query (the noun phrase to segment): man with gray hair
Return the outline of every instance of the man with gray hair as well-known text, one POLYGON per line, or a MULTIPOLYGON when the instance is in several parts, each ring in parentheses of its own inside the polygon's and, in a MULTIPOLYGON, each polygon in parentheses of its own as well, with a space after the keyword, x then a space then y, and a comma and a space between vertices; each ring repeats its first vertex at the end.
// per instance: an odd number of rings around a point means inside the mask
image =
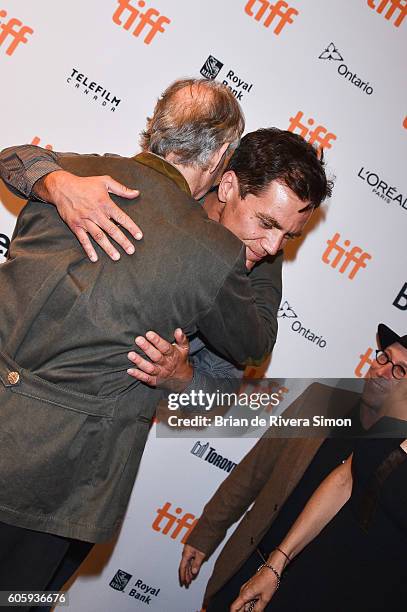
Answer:
MULTIPOLYGON (((128 352, 136 336, 153 329, 167 340, 179 325, 188 335, 198 331, 226 358, 241 364, 262 360, 272 349, 276 336, 275 291, 269 280, 271 266, 259 267, 247 278, 245 245, 225 227, 210 220, 193 199, 206 193, 221 169, 227 150, 239 140, 244 124, 238 104, 228 89, 209 81, 186 80, 169 87, 161 98, 142 138, 149 149, 129 160, 118 156, 69 155, 57 157, 63 169, 48 174, 34 184, 37 197, 47 201, 49 192, 59 192, 63 183, 95 185, 93 174, 141 189, 140 200, 116 198, 131 220, 137 215, 147 239, 139 244, 136 256, 115 263, 100 251, 97 263, 91 264, 53 206, 31 200, 18 219, 7 262, 0 267, 3 300, 0 306, 0 392, 2 403, 0 434, 0 588, 11 590, 44 590, 72 544, 107 540, 118 530, 124 514, 156 406, 162 393, 126 376, 128 352)), ((297 211, 290 220, 290 231, 299 231, 311 213, 297 211)), ((110 220, 104 229, 112 235, 114 224, 110 220)), ((77 235, 82 243, 87 237, 84 228, 77 235)), ((302 201, 289 202, 298 210, 302 201)))

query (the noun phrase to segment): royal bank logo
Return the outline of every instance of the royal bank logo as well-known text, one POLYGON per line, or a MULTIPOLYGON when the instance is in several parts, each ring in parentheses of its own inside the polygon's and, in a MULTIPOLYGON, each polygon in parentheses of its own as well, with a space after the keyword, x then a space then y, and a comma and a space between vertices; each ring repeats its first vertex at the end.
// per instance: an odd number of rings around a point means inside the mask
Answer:
MULTIPOLYGON (((253 85, 247 77, 237 72, 234 68, 232 69, 226 68, 228 69, 223 70, 221 77, 222 79, 222 83, 228 87, 238 101, 242 101, 245 95, 249 94, 251 92, 253 85)), ((215 56, 210 55, 200 70, 200 74, 209 80, 214 80, 218 76, 224 65, 224 64, 214 57, 215 56)))
POLYGON ((10 245, 10 240, 7 235, 0 233, 0 257, 2 257, 7 258, 10 245))
POLYGON ((277 314, 278 318, 285 319, 289 319, 291 323, 291 330, 296 333, 297 333, 310 342, 323 349, 327 346, 327 343, 323 336, 317 334, 310 329, 305 327, 299 319, 295 311, 286 299, 279 309, 277 314))
POLYGON ((373 94, 373 88, 369 82, 361 78, 356 72, 349 69, 347 64, 344 63, 344 59, 341 53, 332 41, 322 52, 317 59, 333 61, 335 62, 339 61, 341 62, 337 67, 337 72, 339 76, 345 79, 350 83, 368 95, 373 94))
POLYGON ((229 473, 236 467, 236 463, 218 453, 215 448, 210 446, 208 441, 205 445, 198 440, 191 449, 190 453, 197 457, 206 461, 210 464, 220 469, 229 473))
POLYGON ((218 60, 218 59, 211 55, 210 54, 200 71, 200 74, 205 78, 209 80, 213 80, 218 75, 224 64, 218 60))
POLYGON ((394 203, 396 204, 405 210, 407 210, 407 193, 402 193, 397 187, 392 185, 388 180, 384 180, 379 174, 363 167, 361 167, 358 173, 358 177, 368 186, 369 186, 374 194, 388 204, 394 203))
POLYGON ((114 589, 118 591, 124 591, 128 583, 132 577, 132 574, 130 574, 124 571, 119 569, 116 573, 112 580, 110 581, 109 586, 114 589))
POLYGON ((69 85, 88 98, 88 100, 100 107, 102 107, 113 112, 118 108, 122 100, 119 98, 103 85, 95 81, 90 77, 73 67, 66 80, 69 85))

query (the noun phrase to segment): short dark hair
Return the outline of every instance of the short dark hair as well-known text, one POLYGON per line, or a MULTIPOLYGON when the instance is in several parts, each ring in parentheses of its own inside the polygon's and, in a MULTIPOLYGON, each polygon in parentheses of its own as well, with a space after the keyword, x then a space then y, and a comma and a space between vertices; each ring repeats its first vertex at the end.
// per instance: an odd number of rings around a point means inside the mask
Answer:
POLYGON ((292 190, 301 201, 310 203, 300 211, 317 208, 332 193, 333 181, 327 179, 323 157, 314 146, 308 143, 298 134, 276 128, 265 128, 246 134, 233 154, 226 169, 234 171, 239 183, 240 195, 243 199, 249 194, 260 195, 273 180, 284 184, 292 190))

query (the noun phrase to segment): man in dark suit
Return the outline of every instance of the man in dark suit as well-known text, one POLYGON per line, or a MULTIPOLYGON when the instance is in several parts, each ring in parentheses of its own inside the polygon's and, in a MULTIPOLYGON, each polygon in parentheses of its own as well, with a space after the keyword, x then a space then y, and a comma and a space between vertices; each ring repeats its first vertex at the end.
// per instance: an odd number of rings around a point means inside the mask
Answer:
POLYGON ((184 547, 180 570, 181 583, 187 586, 198 575, 202 562, 211 555, 224 538, 230 526, 247 512, 219 555, 205 592, 206 612, 222 612, 227 610, 238 595, 241 587, 255 573, 257 568, 280 543, 314 491, 326 476, 352 453, 354 437, 371 427, 380 416, 384 400, 400 379, 406 377, 407 363, 407 336, 400 337, 382 323, 378 327, 379 351, 367 375, 362 395, 351 391, 314 383, 284 412, 284 416, 309 417, 320 415, 331 417, 352 415, 352 438, 275 438, 266 433, 224 481, 207 504, 198 522, 184 547), (246 511, 254 501, 251 511, 246 511))
MULTIPOLYGON (((266 186, 265 193, 250 197, 250 205, 224 203, 225 223, 212 223, 192 198, 207 192, 228 148, 240 135, 244 123, 234 98, 219 84, 206 81, 184 81, 170 86, 158 104, 144 136, 147 151, 130 160, 113 156, 67 156, 62 160, 63 174, 108 175, 143 192, 138 202, 118 200, 131 218, 140 220, 146 239, 138 247, 136 256, 115 263, 100 252, 97 264, 90 263, 52 205, 31 201, 19 217, 8 260, 0 269, 3 298, 1 306, 0 343, 1 415, 0 500, 1 586, 8 589, 44 589, 72 543, 103 541, 116 532, 122 520, 160 392, 126 377, 127 354, 135 335, 153 329, 169 340, 174 327, 182 326, 188 335, 198 331, 221 353, 238 364, 261 360, 272 350, 276 331, 274 290, 254 268, 249 281, 246 270, 263 256, 276 253, 275 226, 260 226, 282 202, 290 213, 277 221, 279 239, 299 232, 318 202, 310 193, 300 197, 287 186, 266 186), (258 214, 258 228, 250 226, 252 216, 258 214), (270 201, 270 188, 278 191, 270 201), (163 118, 171 123, 164 129, 163 118), (249 226, 252 234, 244 239, 249 226)), ((44 197, 56 180, 53 172, 38 185, 38 195, 44 197)), ((236 182, 226 188, 229 200, 239 187, 236 182)), ((321 181, 327 191, 327 182, 321 165, 321 181)))

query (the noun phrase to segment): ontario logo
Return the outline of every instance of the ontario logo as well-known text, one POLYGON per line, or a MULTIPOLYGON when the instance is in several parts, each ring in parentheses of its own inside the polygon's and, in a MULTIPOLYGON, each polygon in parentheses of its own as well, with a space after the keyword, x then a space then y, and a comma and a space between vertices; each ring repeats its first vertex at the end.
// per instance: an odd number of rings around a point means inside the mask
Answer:
POLYGON ((90 100, 100 106, 108 109, 113 112, 118 108, 122 100, 108 90, 105 86, 100 84, 75 68, 73 68, 66 80, 68 84, 76 89, 90 100))
POLYGON ((372 95, 373 91, 373 88, 369 82, 360 78, 356 72, 351 71, 345 63, 342 55, 333 42, 331 42, 321 53, 318 58, 322 60, 337 61, 342 62, 337 66, 337 71, 339 75, 347 80, 356 87, 368 95, 372 95))
POLYGON ((366 167, 361 167, 358 173, 358 177, 366 183, 371 189, 374 194, 387 203, 396 203, 405 210, 407 210, 407 194, 403 194, 397 187, 391 185, 391 183, 382 179, 380 175, 365 168, 366 167))
MULTIPOLYGON (((222 83, 230 89, 237 100, 242 101, 244 96, 245 95, 251 92, 253 85, 248 78, 232 69, 227 68, 223 71, 223 75, 221 75, 222 83)), ((211 55, 210 54, 201 69, 200 74, 209 80, 214 80, 218 76, 224 65, 220 60, 211 55)))
POLYGON ((278 318, 287 319, 292 320, 291 325, 291 330, 296 333, 300 335, 317 346, 323 349, 327 346, 327 342, 322 335, 318 335, 302 324, 292 306, 291 306, 286 299, 282 304, 278 311, 278 318))

